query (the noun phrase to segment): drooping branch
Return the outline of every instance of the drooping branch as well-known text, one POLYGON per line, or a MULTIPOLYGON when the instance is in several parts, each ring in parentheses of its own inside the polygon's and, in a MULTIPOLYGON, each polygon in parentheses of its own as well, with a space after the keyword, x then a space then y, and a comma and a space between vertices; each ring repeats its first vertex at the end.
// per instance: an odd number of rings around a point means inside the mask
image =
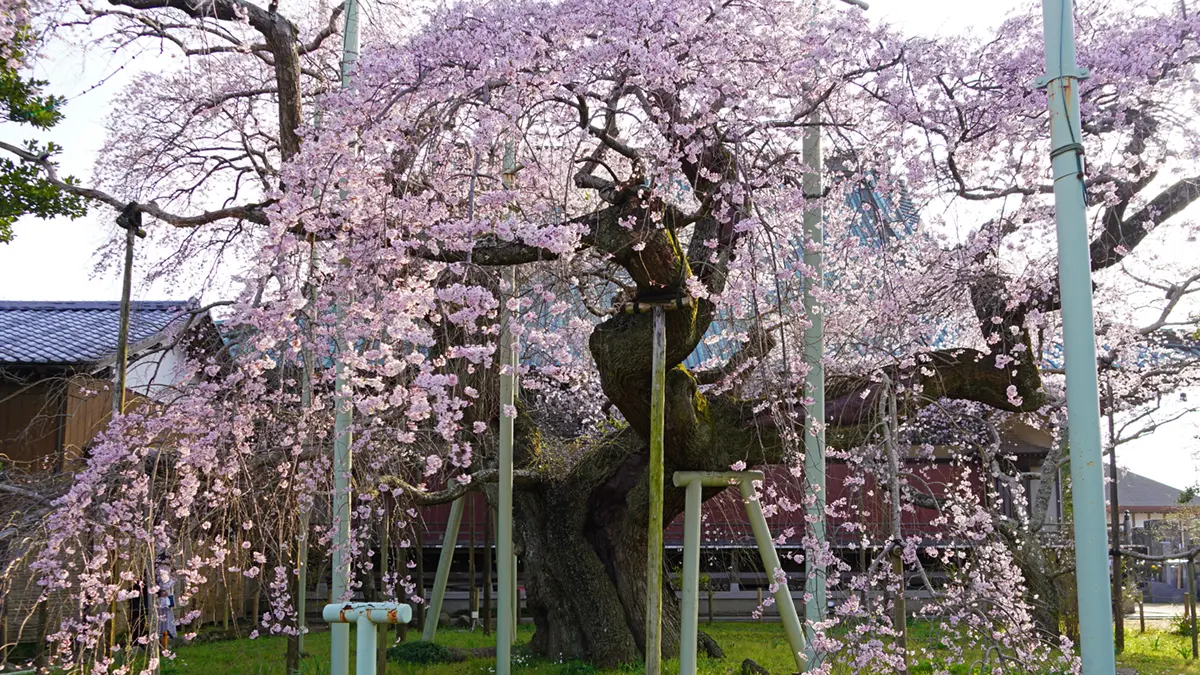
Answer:
MULTIPOLYGON (((496 482, 498 475, 498 469, 486 469, 470 475, 472 480, 466 483, 458 482, 451 486, 440 490, 431 492, 415 486, 396 476, 387 476, 380 478, 379 487, 399 489, 418 506, 429 506, 449 503, 468 493, 481 490, 487 484, 496 482)), ((514 485, 521 487, 534 487, 540 483, 540 477, 536 472, 528 470, 514 470, 513 475, 514 485)))
POLYGON ((737 372, 752 360, 763 358, 773 350, 777 343, 774 330, 765 330, 761 324, 756 324, 750 332, 747 340, 742 347, 721 366, 708 370, 695 373, 696 381, 702 385, 715 384, 737 372))

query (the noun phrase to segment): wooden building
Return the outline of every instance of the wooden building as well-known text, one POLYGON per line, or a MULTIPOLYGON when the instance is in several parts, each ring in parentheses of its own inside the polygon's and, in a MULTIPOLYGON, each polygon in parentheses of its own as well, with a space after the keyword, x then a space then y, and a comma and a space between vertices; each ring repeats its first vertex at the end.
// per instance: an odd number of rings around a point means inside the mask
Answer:
MULTIPOLYGON (((35 641, 59 620, 59 604, 54 597, 39 605, 40 589, 28 564, 34 552, 24 543, 24 530, 12 524, 42 518, 50 506, 36 491, 39 486, 65 485, 112 416, 116 356, 120 319, 120 302, 0 302, 0 646, 5 652, 16 643, 35 641)), ((131 306, 128 342, 127 406, 160 400, 181 385, 179 364, 191 353, 220 349, 221 338, 211 317, 194 301, 136 301, 131 306)))

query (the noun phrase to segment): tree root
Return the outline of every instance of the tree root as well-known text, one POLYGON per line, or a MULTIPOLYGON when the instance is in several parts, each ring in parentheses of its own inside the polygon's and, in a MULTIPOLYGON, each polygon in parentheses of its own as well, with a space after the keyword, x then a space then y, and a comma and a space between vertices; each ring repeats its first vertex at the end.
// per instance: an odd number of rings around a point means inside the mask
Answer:
POLYGON ((742 663, 742 675, 770 675, 769 671, 764 668, 751 659, 747 658, 742 663))
POLYGON ((726 655, 720 646, 711 636, 704 632, 700 631, 697 635, 698 646, 709 658, 721 660, 725 659, 726 655))

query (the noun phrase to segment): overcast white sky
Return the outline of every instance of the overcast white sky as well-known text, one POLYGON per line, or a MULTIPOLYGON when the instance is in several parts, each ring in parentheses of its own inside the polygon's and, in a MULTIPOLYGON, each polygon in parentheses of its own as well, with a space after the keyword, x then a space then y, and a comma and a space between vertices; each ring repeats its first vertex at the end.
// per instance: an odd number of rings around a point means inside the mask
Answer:
MULTIPOLYGON (((94 275, 95 252, 115 231, 109 211, 97 208, 95 213, 77 221, 61 219, 46 222, 29 219, 16 224, 14 243, 0 246, 0 300, 117 300, 120 296, 120 278, 94 275)), ((51 48, 48 61, 38 71, 39 76, 50 81, 52 90, 69 98, 64 121, 50 137, 65 148, 60 160, 64 172, 86 180, 94 162, 99 161, 105 133, 104 122, 111 109, 113 99, 129 81, 132 72, 120 69, 121 64, 99 49, 82 56, 76 49, 51 48)), ((1015 9, 1030 4, 1025 0, 995 0, 991 2, 965 2, 961 0, 871 0, 870 15, 927 35, 993 26, 1015 9)), ((1184 487, 1200 480, 1193 454, 1197 449, 1200 420, 1194 415, 1147 438, 1120 448, 1120 463, 1134 471, 1176 487, 1184 487)), ((183 298, 198 294, 199 288, 148 287, 135 279, 134 296, 140 299, 183 298)), ((0 125, 0 138, 14 142, 30 135, 24 129, 18 135, 0 125)), ((1190 392, 1194 401, 1200 392, 1190 392)), ((847 7, 840 11, 858 11, 847 7)))

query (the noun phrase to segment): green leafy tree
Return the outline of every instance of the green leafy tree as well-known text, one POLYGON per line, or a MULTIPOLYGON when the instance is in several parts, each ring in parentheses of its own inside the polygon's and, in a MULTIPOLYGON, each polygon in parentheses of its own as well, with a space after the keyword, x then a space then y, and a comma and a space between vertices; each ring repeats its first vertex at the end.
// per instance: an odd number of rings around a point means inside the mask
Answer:
MULTIPOLYGON (((18 218, 28 214, 43 218, 63 215, 75 219, 87 213, 84 198, 66 192, 43 177, 38 166, 28 162, 2 158, 0 162, 0 242, 6 243, 12 240, 12 226, 18 218)), ((21 71, 25 49, 32 43, 27 31, 18 31, 9 43, 0 47, 0 120, 44 130, 54 126, 62 120, 61 108, 65 101, 60 97, 44 93, 45 81, 23 77, 21 71)), ((26 154, 44 159, 61 152, 61 147, 51 142, 43 144, 28 140, 23 147, 26 154)), ((68 177, 65 182, 74 183, 75 179, 68 177)))

